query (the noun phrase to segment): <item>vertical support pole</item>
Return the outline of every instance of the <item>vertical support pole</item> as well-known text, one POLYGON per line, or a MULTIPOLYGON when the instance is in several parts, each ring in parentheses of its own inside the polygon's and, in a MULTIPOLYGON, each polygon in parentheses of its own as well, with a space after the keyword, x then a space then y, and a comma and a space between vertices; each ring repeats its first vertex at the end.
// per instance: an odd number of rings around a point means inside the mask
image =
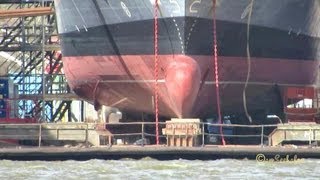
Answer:
POLYGON ((145 137, 144 132, 144 122, 142 122, 142 127, 141 125, 142 131, 142 144, 140 145, 144 146, 144 141, 145 137))
POLYGON ((112 145, 112 135, 111 133, 108 137, 108 144, 110 148, 112 145))
POLYGON ((311 144, 312 140, 310 139, 312 139, 311 136, 312 134, 313 136, 311 129, 309 129, 309 146, 311 146, 311 144))
POLYGON ((181 146, 185 146, 188 147, 189 146, 188 143, 189 134, 189 130, 188 125, 190 124, 186 124, 185 127, 185 133, 186 135, 184 141, 186 141, 182 143, 183 145, 181 146))
POLYGON ((66 109, 67 107, 68 118, 68 122, 72 122, 72 118, 71 107, 72 101, 69 101, 67 104, 66 109))
POLYGON ((84 101, 81 101, 80 104, 81 113, 80 114, 81 118, 80 119, 81 122, 84 122, 84 112, 85 114, 84 109, 84 101))
POLYGON ((314 128, 313 131, 313 139, 315 143, 315 146, 318 146, 318 143, 316 139, 316 133, 314 128))
POLYGON ((86 123, 86 136, 85 143, 88 148, 88 123, 86 123))
POLYGON ((173 129, 172 141, 173 143, 172 144, 173 146, 177 146, 176 141, 176 135, 175 134, 176 126, 174 122, 173 129))
POLYGON ((204 124, 202 121, 202 147, 204 147, 205 143, 204 144, 205 138, 204 139, 205 132, 204 128, 204 124))
POLYGON ((39 133, 38 137, 39 135, 38 139, 39 137, 38 142, 39 140, 38 145, 39 149, 41 147, 42 133, 42 125, 40 122, 39 127, 39 133))
POLYGON ((264 125, 262 125, 261 128, 261 147, 263 147, 264 143, 263 144, 264 138, 264 125))
MULTIPOLYGON (((45 85, 46 85, 45 82, 46 77, 45 76, 45 36, 44 17, 45 19, 44 14, 42 17, 41 15, 42 32, 42 51, 41 55, 42 63, 42 97, 43 95, 42 104, 42 120, 45 121, 46 121, 45 110, 45 90, 46 92, 45 85)), ((42 0, 41 6, 44 7, 44 0, 42 0)))
POLYGON ((165 131, 167 132, 165 132, 167 144, 167 146, 170 146, 170 139, 171 141, 169 134, 168 136, 168 132, 171 127, 171 126, 167 124, 167 121, 165 124, 165 131))
MULTIPOLYGON (((27 42, 26 36, 25 25, 25 17, 21 17, 21 21, 22 39, 22 49, 23 47, 22 56, 22 94, 27 94, 26 91, 26 81, 25 77, 26 73, 25 71, 26 65, 26 55, 25 46, 27 42)), ((28 109, 26 106, 26 100, 22 100, 23 114, 23 116, 27 113, 28 109)), ((19 91, 14 93, 20 94, 19 91)), ((22 7, 23 6, 19 7, 22 8, 22 7)), ((23 118, 25 118, 24 116, 23 118)))

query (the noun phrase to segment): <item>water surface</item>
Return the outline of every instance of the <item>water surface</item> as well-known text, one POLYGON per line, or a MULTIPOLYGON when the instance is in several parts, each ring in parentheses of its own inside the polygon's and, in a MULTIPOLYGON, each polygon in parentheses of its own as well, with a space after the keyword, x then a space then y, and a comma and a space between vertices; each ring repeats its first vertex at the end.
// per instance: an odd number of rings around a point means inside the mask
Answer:
POLYGON ((140 160, 125 159, 119 160, 100 160, 78 161, 68 160, 70 161, 14 161, 4 160, 0 161, 0 178, 13 180, 18 179, 77 179, 138 179, 148 180, 153 179, 159 180, 172 179, 258 179, 260 180, 265 179, 320 179, 320 160, 309 159, 305 159, 293 162, 258 162, 254 160, 239 160, 227 159, 207 161, 193 160, 179 160, 161 161, 149 158, 145 158, 140 160))

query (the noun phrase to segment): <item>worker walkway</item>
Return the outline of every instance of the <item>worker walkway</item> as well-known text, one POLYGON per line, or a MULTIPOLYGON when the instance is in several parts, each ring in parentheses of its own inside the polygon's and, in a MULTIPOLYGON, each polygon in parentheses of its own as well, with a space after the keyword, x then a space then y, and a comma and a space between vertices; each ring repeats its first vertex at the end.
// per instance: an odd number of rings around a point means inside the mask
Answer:
POLYGON ((101 138, 106 139, 109 134, 105 129, 101 128, 104 125, 93 123, 39 123, 37 124, 0 124, 0 139, 5 140, 33 140, 38 141, 40 146, 42 141, 71 141, 87 143, 94 146, 107 145, 108 144, 101 144, 101 138))
POLYGON ((314 142, 320 141, 320 124, 312 123, 288 123, 284 124, 278 124, 277 128, 269 135, 269 145, 271 146, 275 146, 280 145, 284 142, 295 141, 306 142, 310 145, 314 142))

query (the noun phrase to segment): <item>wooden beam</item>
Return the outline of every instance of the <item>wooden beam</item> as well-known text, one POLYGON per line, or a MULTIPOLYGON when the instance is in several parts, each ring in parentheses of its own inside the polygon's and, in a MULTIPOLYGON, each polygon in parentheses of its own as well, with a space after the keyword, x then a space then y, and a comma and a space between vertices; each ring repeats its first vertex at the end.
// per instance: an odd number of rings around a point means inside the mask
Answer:
POLYGON ((0 19, 10 18, 27 17, 36 16, 49 15, 54 13, 54 10, 50 7, 36 7, 34 8, 26 8, 22 9, 6 10, 0 10, 0 19))
POLYGON ((75 94, 73 93, 62 93, 60 94, 45 94, 44 96, 41 94, 20 94, 18 99, 15 100, 43 100, 47 101, 58 100, 83 100, 75 94))
MULTIPOLYGON (((14 46, 9 47, 3 46, 0 45, 0 51, 8 51, 6 52, 21 51, 23 52, 28 51, 42 51, 42 45, 40 44, 27 44, 23 46, 20 45, 14 46)), ((59 50, 61 49, 59 44, 48 44, 44 46, 44 50, 46 51, 50 51, 59 50)))

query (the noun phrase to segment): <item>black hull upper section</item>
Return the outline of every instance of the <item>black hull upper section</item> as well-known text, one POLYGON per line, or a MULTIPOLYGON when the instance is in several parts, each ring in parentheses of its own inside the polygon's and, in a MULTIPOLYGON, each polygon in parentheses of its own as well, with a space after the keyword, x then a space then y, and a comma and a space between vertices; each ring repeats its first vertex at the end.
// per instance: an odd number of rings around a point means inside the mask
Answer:
MULTIPOLYGON (((142 21, 93 27, 86 30, 76 31, 61 34, 62 38, 63 52, 65 56, 124 55, 147 55, 154 54, 154 37, 153 20, 142 21)), ((213 55, 213 21, 208 19, 200 19, 192 17, 182 17, 180 18, 173 18, 161 19, 159 25, 159 54, 175 54, 198 55, 213 55), (180 25, 185 29, 177 31, 176 24, 180 25)), ((318 37, 313 37, 302 34, 270 28, 258 26, 250 26, 250 38, 249 42, 250 48, 250 53, 252 57, 295 59, 308 60, 314 60, 318 58, 318 45, 320 41, 318 37)), ((243 57, 247 56, 247 36, 247 25, 239 23, 224 21, 217 21, 218 49, 219 56, 224 56, 243 57)))
MULTIPOLYGON (((247 43, 247 26, 251 0, 221 0, 217 2, 216 10, 218 49, 219 56, 243 57, 247 56, 247 44, 250 46, 250 55, 254 57, 308 60, 320 60, 319 40, 320 34, 320 1, 312 0, 255 0, 252 8, 250 24, 250 39, 247 43)), ((58 26, 63 48, 62 48, 64 56, 137 55, 142 54, 154 54, 154 0, 74 0, 72 1, 56 1, 56 10, 58 18, 58 26)), ((159 54, 213 55, 213 0, 161 0, 159 4, 159 54)))
MULTIPOLYGON (((216 9, 216 14, 219 62, 219 72, 221 83, 220 92, 222 109, 234 110, 243 112, 243 92, 247 93, 247 103, 249 111, 269 110, 273 112, 283 107, 282 103, 283 89, 289 86, 311 86, 317 83, 318 77, 318 68, 320 57, 320 2, 315 0, 217 0, 218 4, 215 8, 210 0, 161 0, 158 13, 159 58, 162 58, 159 70, 162 88, 159 100, 164 102, 159 106, 176 113, 161 113, 184 117, 187 111, 182 108, 185 104, 195 106, 194 114, 206 116, 215 112, 216 101, 213 77, 215 72, 212 61, 213 49, 213 9, 216 9), (247 49, 249 45, 252 61, 247 61, 247 49), (191 75, 189 69, 195 69, 197 76, 191 75), (194 89, 199 91, 195 93, 183 94, 194 89), (191 98, 195 98, 194 102, 183 104, 191 98), (171 55, 177 55, 173 59, 171 55), (252 17, 250 10, 252 6, 252 17), (254 2, 253 6, 249 2, 254 2)), ((153 105, 154 77, 153 73, 154 63, 154 11, 153 0, 55 0, 56 9, 63 54, 65 58, 64 63, 66 75, 71 86, 79 95, 91 101, 106 105, 112 105, 121 101, 119 108, 135 112, 153 112, 153 105), (88 80, 95 83, 88 85, 88 80)))

